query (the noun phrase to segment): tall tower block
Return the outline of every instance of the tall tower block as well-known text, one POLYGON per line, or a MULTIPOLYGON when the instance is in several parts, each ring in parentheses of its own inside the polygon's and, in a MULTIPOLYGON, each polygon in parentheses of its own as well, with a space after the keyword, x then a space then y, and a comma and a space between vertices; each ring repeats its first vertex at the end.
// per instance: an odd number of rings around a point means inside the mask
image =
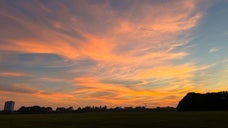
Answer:
POLYGON ((15 103, 14 101, 7 101, 5 102, 4 111, 8 111, 13 112, 14 111, 14 107, 15 103))

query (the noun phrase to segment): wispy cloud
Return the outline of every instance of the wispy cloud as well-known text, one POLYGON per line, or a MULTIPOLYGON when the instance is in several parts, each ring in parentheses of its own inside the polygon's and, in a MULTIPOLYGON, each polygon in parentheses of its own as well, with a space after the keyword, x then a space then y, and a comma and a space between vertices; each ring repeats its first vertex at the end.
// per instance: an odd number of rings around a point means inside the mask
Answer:
MULTIPOLYGON (((117 106, 121 105, 125 106, 130 105, 136 106, 134 105, 143 105, 147 102, 149 106, 160 105, 164 106, 169 104, 176 105, 176 103, 182 95, 183 95, 190 90, 194 90, 192 86, 188 84, 190 80, 184 80, 183 78, 182 82, 174 82, 166 85, 162 87, 151 89, 145 89, 145 86, 138 84, 139 88, 135 88, 132 86, 126 86, 124 82, 114 83, 116 84, 106 82, 94 77, 81 77, 75 79, 75 86, 78 88, 72 93, 78 98, 79 102, 84 103, 91 105, 96 104, 94 105, 103 104, 108 104, 112 106, 117 106), (175 95, 175 98, 167 100, 167 102, 160 102, 161 99, 171 96, 171 95, 175 95)), ((150 84, 151 87, 154 84, 150 84)))
MULTIPOLYGON (((171 40, 175 40, 175 35, 184 30, 190 29, 194 27, 200 17, 200 13, 196 13, 193 17, 189 17, 194 10, 194 3, 189 6, 189 2, 176 2, 162 5, 164 6, 174 6, 182 7, 177 10, 173 8, 163 8, 162 6, 154 6, 153 3, 141 2, 135 2, 128 10, 124 10, 124 13, 117 10, 113 10, 112 6, 108 4, 103 4, 89 5, 84 1, 80 5, 87 7, 84 10, 85 15, 89 14, 93 18, 94 22, 87 23, 87 17, 79 17, 76 12, 75 17, 72 17, 71 13, 79 11, 73 10, 69 13, 65 13, 63 18, 57 17, 58 15, 54 13, 52 14, 57 20, 43 18, 43 22, 51 25, 47 26, 44 24, 38 24, 32 20, 34 17, 28 17, 26 14, 20 13, 23 17, 17 17, 17 15, 7 10, 3 10, 2 16, 9 17, 8 22, 17 22, 23 26, 22 32, 26 30, 32 31, 34 37, 19 36, 24 39, 11 40, 7 39, 8 43, 1 47, 1 50, 10 50, 22 52, 49 53, 58 54, 73 59, 82 56, 89 56, 96 59, 108 59, 118 56, 112 51, 116 49, 119 51, 119 46, 124 47, 126 51, 131 52, 132 50, 141 49, 149 46, 150 50, 157 49, 167 49, 173 45, 171 40), (83 40, 77 36, 74 36, 78 34, 77 30, 83 36, 83 40), (98 8, 103 8, 102 10, 109 10, 106 14, 98 8), (148 14, 149 9, 154 14, 148 15, 148 14), (138 9, 134 9, 134 5, 138 5, 138 9), (103 24, 96 24, 104 20, 103 24), (71 19, 65 23, 66 18, 71 19), (154 16, 159 12, 160 16, 154 16), (106 45, 106 49, 102 47, 106 45), (134 16, 128 14, 135 14, 134 16), (168 14, 163 12, 169 12, 168 14), (104 19, 110 19, 107 21, 104 19), (75 30, 72 33, 71 30, 75 30), (167 43, 161 43, 165 41, 167 43), (182 27, 183 25, 187 27, 182 27), (141 42, 140 44, 136 42, 141 42), (167 9, 167 11, 163 10, 167 9)), ((37 7, 31 8, 27 5, 22 5, 23 8, 34 13, 38 13, 42 18, 43 14, 39 14, 42 9, 47 15, 52 11, 40 2, 37 7)), ((65 10, 67 9, 67 4, 60 6, 63 3, 58 3, 57 6, 65 10)), ((21 13, 21 9, 17 10, 21 13)), ((12 29, 13 32, 15 29, 12 29)))
POLYGON ((217 48, 211 48, 209 51, 209 53, 213 53, 219 51, 221 49, 217 48))
POLYGON ((0 76, 11 77, 17 77, 30 76, 30 74, 28 73, 23 72, 19 72, 7 71, 8 72, 2 71, 4 72, 0 72, 0 76))
POLYGON ((143 95, 141 96, 156 94, 156 93, 148 91, 135 91, 122 85, 114 85, 100 82, 100 81, 95 78, 91 77, 89 78, 84 77, 80 78, 77 78, 74 85, 80 87, 74 92, 80 99, 88 104, 97 104, 93 101, 98 101, 102 104, 106 104, 107 103, 111 105, 117 105, 124 104, 121 102, 126 102, 126 104, 133 104, 134 100, 136 100, 138 96, 143 95))
POLYGON ((37 89, 33 88, 30 86, 22 84, 7 85, 5 85, 1 84, 0 87, 0 91, 6 91, 10 92, 21 93, 32 94, 37 92, 37 89))
POLYGON ((228 62, 228 59, 224 59, 225 60, 221 61, 225 63, 228 62))
POLYGON ((205 70, 217 65, 217 63, 214 63, 212 64, 200 66, 199 66, 194 70, 196 71, 205 70))

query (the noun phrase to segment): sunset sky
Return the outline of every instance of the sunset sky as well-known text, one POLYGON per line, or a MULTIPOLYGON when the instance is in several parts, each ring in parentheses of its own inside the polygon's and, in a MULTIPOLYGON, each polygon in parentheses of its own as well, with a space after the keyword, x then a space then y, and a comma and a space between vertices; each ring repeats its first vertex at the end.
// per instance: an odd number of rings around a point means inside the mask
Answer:
POLYGON ((6 100, 15 100, 17 110, 21 105, 28 106, 35 105, 57 107, 67 107, 72 106, 75 108, 90 105, 90 106, 107 105, 108 107, 125 106, 145 106, 149 107, 166 106, 171 106, 176 107, 180 99, 188 92, 199 92, 224 91, 228 90, 228 0, 0 0, 0 109, 2 109, 6 100))

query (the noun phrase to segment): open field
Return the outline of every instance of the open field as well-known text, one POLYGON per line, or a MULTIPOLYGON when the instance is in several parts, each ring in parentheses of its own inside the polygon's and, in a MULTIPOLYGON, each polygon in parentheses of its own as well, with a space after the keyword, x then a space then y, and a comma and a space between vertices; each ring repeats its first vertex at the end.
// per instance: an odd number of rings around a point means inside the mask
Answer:
POLYGON ((0 115, 0 127, 3 128, 224 128, 228 127, 228 112, 218 111, 220 112, 114 112, 92 113, 83 113, 61 114, 45 114, 23 115, 0 115))

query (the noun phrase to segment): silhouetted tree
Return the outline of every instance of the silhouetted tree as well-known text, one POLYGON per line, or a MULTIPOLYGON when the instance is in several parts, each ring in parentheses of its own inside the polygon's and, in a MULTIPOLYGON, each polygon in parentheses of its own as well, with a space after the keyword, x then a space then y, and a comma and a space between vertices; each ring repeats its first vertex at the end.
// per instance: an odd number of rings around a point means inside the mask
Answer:
POLYGON ((63 113, 67 112, 67 109, 63 107, 57 107, 56 110, 57 113, 63 113))
POLYGON ((69 112, 73 112, 74 110, 74 108, 72 107, 68 107, 67 110, 69 112))
POLYGON ((23 107, 19 108, 17 112, 19 113, 28 114, 32 114, 47 113, 51 113, 53 111, 51 107, 47 107, 33 106, 29 107, 21 106, 23 107))
POLYGON ((177 110, 180 111, 194 111, 211 110, 228 110, 228 92, 224 91, 225 92, 212 93, 208 93, 204 94, 196 93, 192 92, 187 94, 179 103, 177 107, 177 110))

